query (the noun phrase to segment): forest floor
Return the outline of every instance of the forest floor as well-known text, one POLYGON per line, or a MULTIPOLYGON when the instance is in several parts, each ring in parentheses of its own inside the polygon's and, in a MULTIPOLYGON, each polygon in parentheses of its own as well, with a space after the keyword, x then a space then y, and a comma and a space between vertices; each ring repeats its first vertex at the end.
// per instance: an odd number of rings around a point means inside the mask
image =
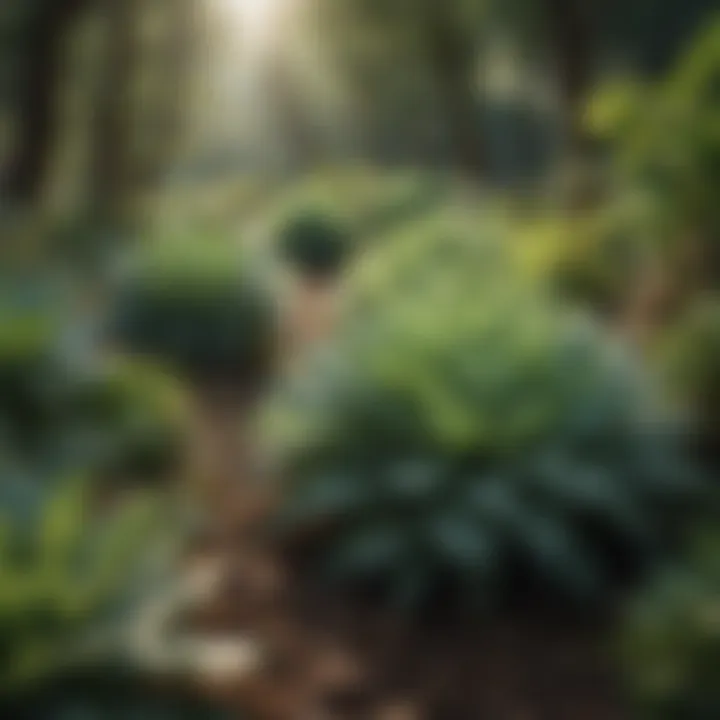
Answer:
POLYGON ((221 562, 222 578, 214 597, 195 612, 194 624, 204 632, 218 637, 243 635, 258 643, 263 660, 254 671, 204 684, 204 690, 252 720, 623 720, 626 716, 612 675, 602 627, 580 627, 560 617, 516 616, 487 625, 468 618, 418 623, 392 612, 373 612, 359 602, 329 597, 293 574, 279 552, 263 540, 267 513, 273 501, 258 490, 247 490, 225 506, 234 510, 227 529, 195 552, 195 562, 221 562))

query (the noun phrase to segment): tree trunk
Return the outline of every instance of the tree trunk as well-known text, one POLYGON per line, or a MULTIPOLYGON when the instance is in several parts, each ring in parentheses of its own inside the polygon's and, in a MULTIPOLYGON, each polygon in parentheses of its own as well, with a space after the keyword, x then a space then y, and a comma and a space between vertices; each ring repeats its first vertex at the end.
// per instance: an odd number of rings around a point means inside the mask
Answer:
POLYGON ((457 29, 447 3, 430 0, 425 7, 425 39, 429 62, 436 81, 439 95, 443 102, 451 138, 451 143, 455 164, 472 178, 477 179, 482 178, 486 169, 485 154, 479 119, 478 91, 475 80, 476 56, 474 42, 468 42, 469 36, 457 29))
POLYGON ((104 0, 106 44, 102 80, 97 108, 93 142, 91 204, 91 212, 99 223, 113 228, 125 217, 132 183, 133 154, 132 141, 132 82, 134 73, 136 41, 136 30, 142 0, 104 0))
POLYGON ((469 177, 476 179, 483 179, 486 171, 486 159, 481 134, 479 112, 479 108, 470 79, 458 74, 454 73, 444 78, 442 90, 451 138, 453 153, 456 165, 467 173, 469 177))
POLYGON ((585 0, 545 0, 545 5, 550 39, 556 62, 558 82, 563 110, 566 135, 570 154, 576 156, 582 154, 586 146, 587 140, 582 121, 583 107, 593 79, 593 48, 594 36, 592 18, 593 7, 585 0))
POLYGON ((62 58, 63 44, 75 20, 87 4, 87 0, 56 0, 39 7, 26 22, 20 39, 21 45, 18 61, 20 65, 16 81, 17 85, 17 131, 13 146, 14 150, 3 183, 3 196, 9 201, 22 205, 35 203, 40 199, 47 174, 57 126, 58 95, 62 72, 62 58))
POLYGON ((198 0, 155 0, 160 5, 167 29, 161 38, 146 46, 142 55, 143 72, 153 78, 145 95, 136 99, 140 112, 140 134, 138 150, 138 169, 133 174, 139 192, 152 191, 162 180, 180 151, 186 126, 189 92, 193 77, 198 27, 198 0))

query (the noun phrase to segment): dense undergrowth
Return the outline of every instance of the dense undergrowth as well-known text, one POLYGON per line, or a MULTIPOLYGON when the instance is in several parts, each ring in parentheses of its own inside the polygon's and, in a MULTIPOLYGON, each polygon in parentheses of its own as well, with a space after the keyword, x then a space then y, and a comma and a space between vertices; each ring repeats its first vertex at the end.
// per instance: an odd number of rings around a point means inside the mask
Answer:
POLYGON ((311 567, 353 587, 371 586, 388 598, 413 605, 451 587, 460 602, 507 602, 512 594, 538 588, 559 603, 572 599, 588 606, 606 602, 619 579, 655 562, 672 537, 671 515, 687 513, 687 500, 701 488, 683 458, 682 437, 674 431, 636 362, 587 318, 576 315, 518 281, 498 249, 476 237, 450 238, 437 229, 431 240, 382 249, 365 261, 385 277, 359 272, 358 292, 339 333, 285 392, 275 417, 285 461, 286 497, 285 530, 292 536, 311 536, 311 567))
MULTIPOLYGON (((160 211, 156 229, 134 242, 118 283, 92 278, 104 287, 90 313, 78 310, 78 296, 93 283, 79 273, 56 287, 36 257, 28 263, 37 274, 20 282, 3 271, 0 318, 0 685, 7 708, 29 694, 63 693, 66 664, 137 586, 134 570, 155 545, 144 500, 174 509, 173 490, 185 480, 192 398, 213 389, 213 403, 253 406, 270 390, 266 425, 280 470, 281 508, 267 526, 278 530, 309 573, 412 609, 439 596, 486 619, 499 604, 544 602, 589 616, 599 608, 617 609, 640 582, 649 578, 617 634, 627 680, 650 718, 709 718, 718 713, 718 579, 714 530, 683 559, 683 539, 702 502, 703 521, 718 522, 712 494, 718 464, 720 325, 717 296, 718 268, 718 28, 712 25, 667 79, 615 84, 597 94, 588 112, 588 126, 607 150, 596 198, 569 213, 542 198, 500 196, 438 174, 338 167, 286 186, 239 182, 203 214, 201 197, 188 198, 187 218, 180 212, 167 224, 205 228, 168 239, 160 211), (288 264, 314 292, 318 277, 343 300, 339 325, 283 376, 277 299, 288 264), (630 342, 617 331, 649 329, 650 343, 630 342)), ((137 704, 123 711, 114 668, 107 675, 117 716, 104 709, 82 717, 140 717, 137 704)), ((64 701, 39 718, 63 718, 64 701)), ((152 699, 149 712, 166 712, 152 699)))

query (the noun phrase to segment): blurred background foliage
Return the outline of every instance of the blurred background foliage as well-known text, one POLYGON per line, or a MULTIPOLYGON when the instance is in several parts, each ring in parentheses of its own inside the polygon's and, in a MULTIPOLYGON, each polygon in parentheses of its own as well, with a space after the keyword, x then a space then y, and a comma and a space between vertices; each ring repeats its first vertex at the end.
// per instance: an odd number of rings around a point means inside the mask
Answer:
POLYGON ((648 717, 669 718, 710 718, 718 712, 717 671, 718 636, 717 614, 718 602, 718 553, 716 529, 710 527, 696 533, 683 563, 664 572, 631 606, 626 623, 626 633, 621 644, 621 654, 635 693, 648 717))
POLYGON ((710 492, 719 466, 720 20, 712 0, 443 0, 4 0, 0 6, 0 684, 9 706, 55 720, 62 711, 28 708, 36 689, 82 704, 94 687, 146 703, 147 717, 182 718, 177 702, 145 693, 146 670, 97 668, 102 678, 65 680, 75 646, 145 586, 132 570, 163 543, 146 529, 149 508, 166 504, 167 532, 181 543, 186 529, 183 503, 203 442, 237 474, 237 447, 268 453, 282 498, 276 520, 309 569, 392 593, 411 605, 450 587, 459 603, 485 609, 487 599, 524 595, 564 608, 570 594, 584 608, 622 609, 638 584, 641 593, 617 631, 624 651, 617 667, 648 717, 711 718, 717 714, 714 529, 684 556, 679 539, 696 524, 699 477, 710 492), (302 348, 284 337, 294 322, 321 327, 302 348), (332 305, 332 323, 316 320, 332 305))

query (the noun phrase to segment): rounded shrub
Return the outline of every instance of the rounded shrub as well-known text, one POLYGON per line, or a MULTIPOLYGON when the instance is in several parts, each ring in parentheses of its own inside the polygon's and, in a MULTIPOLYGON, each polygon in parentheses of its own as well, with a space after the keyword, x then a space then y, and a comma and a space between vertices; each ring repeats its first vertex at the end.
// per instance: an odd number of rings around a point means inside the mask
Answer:
POLYGON ((358 272, 358 290, 342 332, 281 392, 268 423, 281 452, 287 499, 279 523, 288 540, 320 575, 351 587, 362 586, 387 599, 414 603, 446 591, 454 598, 522 598, 531 589, 560 600, 603 600, 654 558, 661 549, 673 515, 697 487, 696 477, 685 467, 673 431, 664 424, 649 384, 628 356, 587 319, 558 306, 518 280, 497 243, 437 230, 426 243, 403 242, 371 259, 358 272))
POLYGON ((305 212, 290 219, 280 231, 280 249, 285 261, 305 275, 311 277, 323 278, 336 276, 344 266, 351 249, 349 233, 329 216, 321 213, 305 212))
POLYGON ((270 294, 231 245, 196 238, 191 242, 163 242, 144 248, 133 258, 119 290, 113 327, 114 335, 120 344, 135 354, 165 362, 190 380, 201 383, 213 382, 249 386, 266 375, 273 360, 275 337, 275 314, 270 294))

